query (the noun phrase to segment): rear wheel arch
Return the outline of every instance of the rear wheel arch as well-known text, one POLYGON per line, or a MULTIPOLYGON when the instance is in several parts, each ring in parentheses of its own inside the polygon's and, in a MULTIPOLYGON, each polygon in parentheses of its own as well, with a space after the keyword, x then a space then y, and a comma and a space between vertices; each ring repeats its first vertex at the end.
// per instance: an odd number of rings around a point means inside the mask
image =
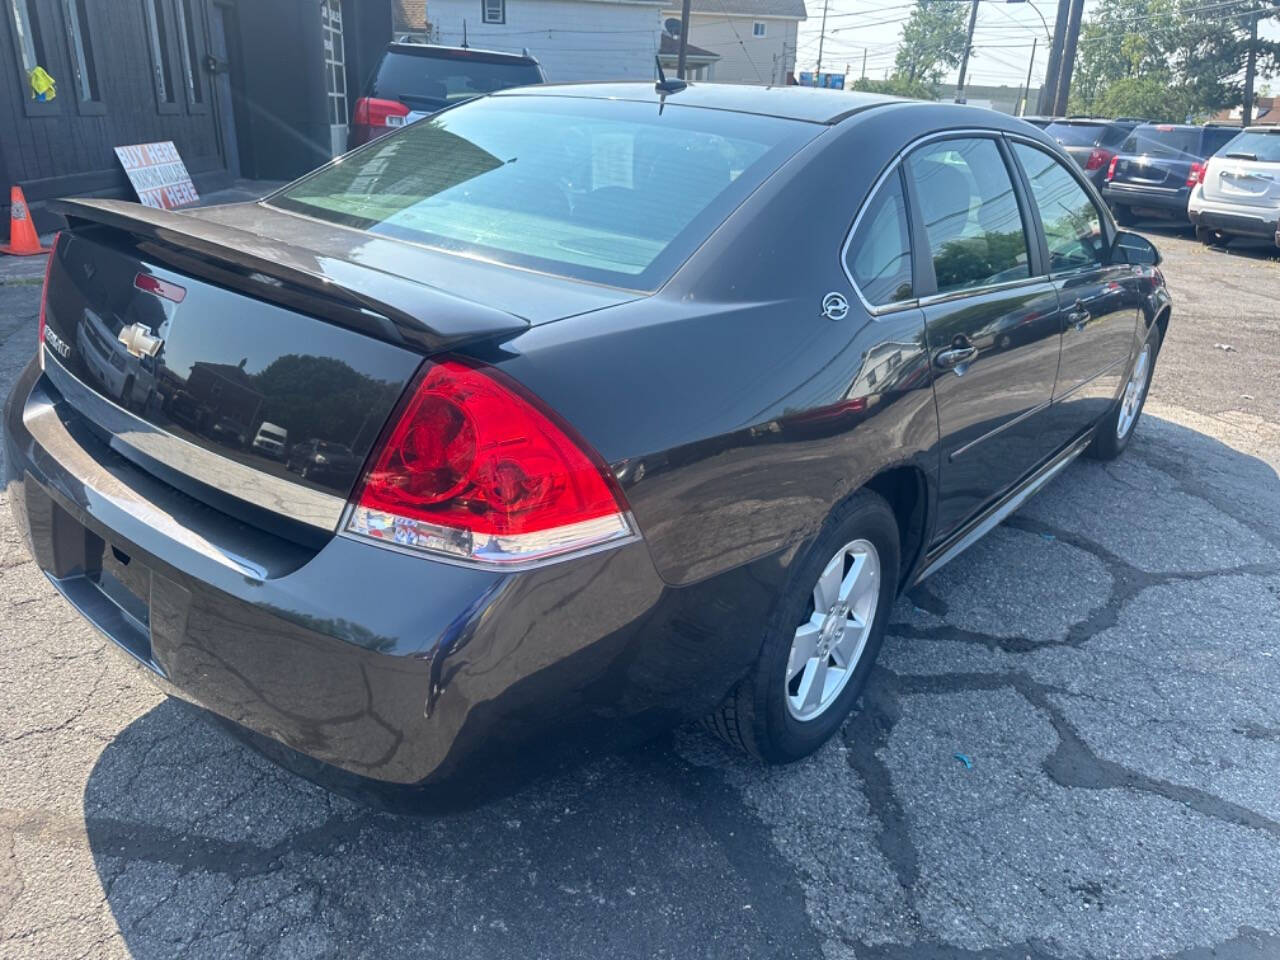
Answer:
POLYGON ((871 478, 863 487, 877 493, 890 505, 898 524, 900 548, 899 590, 905 589, 909 581, 908 574, 916 565, 925 544, 928 513, 928 478, 923 470, 913 465, 901 465, 885 469, 871 478))

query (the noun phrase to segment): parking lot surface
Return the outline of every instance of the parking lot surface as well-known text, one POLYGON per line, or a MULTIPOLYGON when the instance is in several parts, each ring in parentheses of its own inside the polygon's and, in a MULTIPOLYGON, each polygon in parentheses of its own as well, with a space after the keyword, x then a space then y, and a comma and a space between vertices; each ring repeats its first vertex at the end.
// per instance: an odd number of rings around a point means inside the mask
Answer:
MULTIPOLYGON (((840 736, 806 763, 768 770, 729 753, 694 726, 465 814, 423 819, 373 813, 281 772, 154 688, 59 599, 21 547, 6 502, 0 508, 0 957, 170 957, 731 958, 815 957, 890 960, 1047 960, 1051 958, 1280 958, 1280 318, 1280 265, 1269 251, 1206 251, 1181 231, 1154 231, 1176 308, 1139 434, 1122 460, 1105 466, 1079 461, 1002 527, 899 604, 869 693, 840 736)), ((10 271, 0 289, 0 383, 5 391, 34 348, 39 284, 10 271)))

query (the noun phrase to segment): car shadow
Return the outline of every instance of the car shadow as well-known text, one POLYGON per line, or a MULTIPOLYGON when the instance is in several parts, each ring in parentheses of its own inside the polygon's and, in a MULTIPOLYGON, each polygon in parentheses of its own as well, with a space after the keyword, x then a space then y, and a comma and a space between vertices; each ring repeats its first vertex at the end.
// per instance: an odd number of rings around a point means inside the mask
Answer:
MULTIPOLYGON (((1205 247, 1212 252, 1249 259, 1274 261, 1280 259, 1280 248, 1263 238, 1235 237, 1223 245, 1205 247)), ((1194 227, 1188 222, 1177 222, 1166 220, 1138 220, 1133 229, 1151 239, 1165 237, 1195 240, 1194 227)))
MULTIPOLYGON (((406 817, 370 810, 286 773, 178 701, 169 699, 129 724, 100 754, 84 794, 85 829, 108 906, 133 958, 285 956, 615 957, 814 957, 823 951, 806 912, 805 856, 782 856, 788 819, 821 818, 840 797, 855 795, 858 820, 875 815, 859 796, 866 784, 851 773, 838 742, 805 763, 771 771, 727 753, 701 731, 684 729, 636 750, 595 760, 470 811, 434 817, 406 817), (773 801, 759 800, 759 785, 768 783, 773 801)), ((1120 467, 1132 460, 1125 483, 1172 484, 1280 545, 1280 478, 1269 464, 1186 427, 1149 415, 1120 467)), ((881 862, 854 844, 865 824, 849 823, 836 847, 811 852, 830 897, 847 899, 850 916, 879 915, 870 872, 881 862)), ((1059 498, 1072 485, 1115 484, 1117 465, 1075 465, 1038 496, 1059 498)), ((1133 524, 1140 525, 1163 512, 1159 496, 1133 497, 1133 524)), ((1012 582, 1027 574, 1012 554, 1004 571, 984 571, 984 578, 1012 582)), ((908 798, 898 798, 904 823, 920 816, 908 798)), ((863 713, 851 721, 850 743, 865 731, 851 725, 875 723, 863 713)), ((1200 547, 1212 554, 1211 533, 1208 525, 1200 547)), ((913 829, 944 830, 946 825, 920 822, 913 829)), ((912 606, 903 600, 894 621, 912 606)))

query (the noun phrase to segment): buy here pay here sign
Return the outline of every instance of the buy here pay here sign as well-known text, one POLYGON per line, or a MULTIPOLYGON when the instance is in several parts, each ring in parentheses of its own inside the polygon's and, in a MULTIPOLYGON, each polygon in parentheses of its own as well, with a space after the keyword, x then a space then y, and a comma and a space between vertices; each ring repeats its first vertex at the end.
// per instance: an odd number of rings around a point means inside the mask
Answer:
POLYGON ((199 197, 188 172, 172 141, 114 147, 115 152, 122 165, 142 204, 155 208, 170 209, 189 205, 198 201, 199 197))

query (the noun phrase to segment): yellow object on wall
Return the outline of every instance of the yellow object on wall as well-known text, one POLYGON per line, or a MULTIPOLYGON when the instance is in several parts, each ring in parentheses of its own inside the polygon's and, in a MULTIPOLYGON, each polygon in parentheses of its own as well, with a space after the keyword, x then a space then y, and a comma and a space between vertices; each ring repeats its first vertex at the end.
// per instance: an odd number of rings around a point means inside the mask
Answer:
POLYGON ((52 101, 56 96, 56 83, 52 76, 42 67, 38 65, 29 72, 29 80, 32 99, 41 102, 52 101))

